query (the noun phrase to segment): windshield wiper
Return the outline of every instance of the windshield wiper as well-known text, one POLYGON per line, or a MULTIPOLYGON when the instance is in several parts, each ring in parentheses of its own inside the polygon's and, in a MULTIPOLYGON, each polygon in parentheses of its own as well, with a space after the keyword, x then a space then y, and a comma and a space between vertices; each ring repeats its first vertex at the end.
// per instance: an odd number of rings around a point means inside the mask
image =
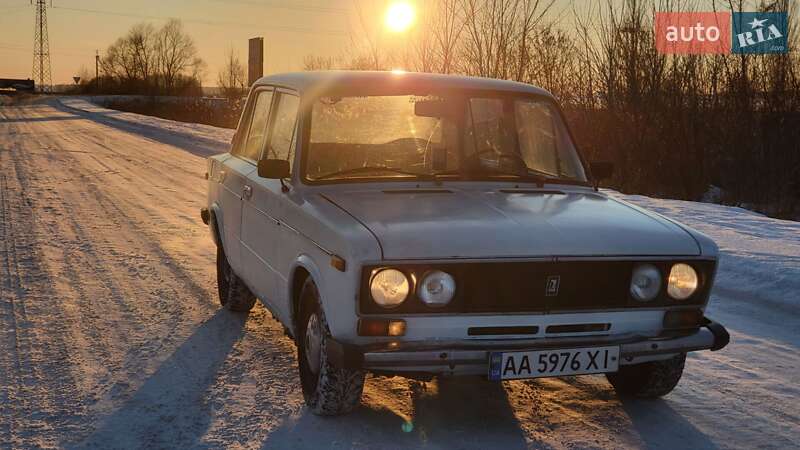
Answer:
POLYGON ((512 176, 524 181, 533 182, 540 186, 542 186, 549 178, 530 169, 517 171, 501 170, 492 168, 488 170, 473 171, 469 174, 472 176, 512 176))
POLYGON ((326 174, 315 178, 315 180, 322 180, 366 172, 385 171, 405 175, 414 176, 423 179, 434 179, 433 175, 405 170, 404 169, 381 166, 363 166, 361 167, 353 168, 326 174))

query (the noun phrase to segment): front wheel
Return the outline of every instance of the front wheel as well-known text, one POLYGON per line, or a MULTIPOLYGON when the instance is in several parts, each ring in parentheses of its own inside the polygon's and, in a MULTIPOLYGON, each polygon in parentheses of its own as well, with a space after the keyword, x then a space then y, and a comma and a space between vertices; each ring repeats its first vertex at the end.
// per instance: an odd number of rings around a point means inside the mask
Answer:
POLYGON ((670 359, 625 366, 620 366, 618 372, 605 374, 608 380, 620 395, 629 395, 642 398, 658 398, 670 393, 677 385, 682 375, 687 354, 683 353, 670 359))
POLYGON ((233 270, 228 261, 222 246, 217 246, 217 276, 219 300, 221 305, 230 311, 241 312, 247 312, 251 310, 255 304, 256 298, 249 289, 233 270))
POLYGON ((351 411, 359 404, 362 393, 365 374, 361 371, 334 367, 327 358, 327 345, 331 337, 325 316, 320 304, 319 296, 315 283, 309 278, 302 287, 300 301, 301 307, 297 338, 299 372, 305 401, 309 408, 314 414, 327 416, 344 414, 351 411))

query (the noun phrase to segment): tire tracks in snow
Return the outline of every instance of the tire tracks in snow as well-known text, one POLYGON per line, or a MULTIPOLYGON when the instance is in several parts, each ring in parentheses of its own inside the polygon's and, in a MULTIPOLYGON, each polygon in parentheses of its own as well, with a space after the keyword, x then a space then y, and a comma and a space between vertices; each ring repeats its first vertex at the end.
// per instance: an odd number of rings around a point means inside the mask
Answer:
POLYGON ((51 431, 55 429, 60 433, 72 433, 80 428, 84 412, 72 370, 69 347, 64 340, 65 330, 64 320, 57 307, 59 297, 52 288, 53 283, 37 244, 36 227, 38 213, 30 196, 25 173, 21 171, 18 156, 20 145, 16 141, 12 145, 10 162, 6 155, 0 156, 2 162, 3 218, 3 239, 4 281, 0 283, 11 288, 3 290, 4 328, 14 339, 13 351, 7 352, 2 360, 5 394, 9 399, 8 404, 17 407, 3 415, 1 428, 5 435, 3 441, 14 445, 55 446, 58 438, 51 431))
MULTIPOLYGON (((248 333, 243 339, 247 342, 230 349, 232 357, 226 359, 213 381, 209 391, 205 393, 186 392, 185 395, 200 395, 205 408, 209 408, 209 442, 228 442, 237 438, 224 424, 233 419, 244 421, 249 424, 246 428, 260 429, 265 435, 269 429, 267 423, 299 409, 301 404, 299 386, 292 377, 285 383, 285 372, 288 366, 294 372, 294 347, 284 336, 281 328, 270 323, 263 308, 256 308, 247 323, 248 333), (245 405, 248 409, 247 415, 238 410, 245 405), (262 365, 260 361, 272 361, 274 364, 262 365), (222 399, 237 398, 233 404, 222 399), (294 399, 284 403, 275 399, 294 399)), ((163 185, 174 164, 186 162, 177 157, 182 152, 175 152, 176 162, 164 157, 163 145, 154 143, 159 157, 150 158, 150 150, 141 148, 143 159, 152 161, 147 167, 124 164, 119 167, 116 163, 125 158, 102 162, 97 158, 91 158, 91 162, 100 165, 105 173, 98 182, 107 198, 101 195, 93 198, 92 204, 101 208, 106 216, 139 218, 126 222, 143 224, 140 233, 160 239, 164 226, 179 230, 185 228, 185 222, 197 223, 198 218, 185 215, 181 210, 169 209, 145 210, 136 206, 149 201, 147 194, 156 189, 167 201, 177 200, 176 204, 191 203, 199 208, 198 201, 204 198, 204 182, 197 172, 204 168, 202 161, 189 157, 197 170, 187 172, 191 177, 169 176, 174 185, 170 188, 163 185), (125 191, 125 196, 114 195, 125 191), (139 186, 148 187, 140 191, 139 186)), ((71 140, 74 145, 93 147, 90 142, 84 142, 84 137, 93 141, 98 137, 88 133, 72 135, 71 140)), ((176 267, 197 267, 196 254, 181 255, 177 259, 188 258, 185 262, 176 262, 176 267)), ((109 430, 116 430, 120 419, 116 415, 100 430, 101 436, 108 436, 109 430)), ((169 433, 165 430, 152 430, 154 442, 163 444, 162 439, 167 439, 169 433)), ((153 428, 147 417, 143 417, 135 424, 145 429, 153 428)), ((118 134, 120 148, 128 148, 128 136, 118 134)), ((94 193, 98 189, 91 183, 82 189, 94 193)), ((146 249, 148 254, 161 254, 164 249, 146 249)), ((212 261, 204 254, 205 266, 212 269, 212 261)), ((121 413, 128 420, 132 415, 124 408, 121 413)), ((89 442, 98 442, 99 436, 93 436, 89 442)), ((211 242, 202 234, 202 242, 211 242)), ((177 272, 172 275, 179 278, 184 276, 177 272)), ((204 293, 198 297, 205 298, 209 295, 204 293)), ((86 158, 77 154, 78 159, 86 158)))
MULTIPOLYGON (((49 330, 58 336, 72 337, 72 349, 62 348, 70 361, 62 359, 64 370, 84 371, 90 367, 94 373, 83 373, 93 381, 84 382, 82 392, 59 387, 51 379, 3 384, 9 389, 21 385, 36 385, 57 395, 64 394, 82 401, 82 407, 102 401, 103 396, 114 399, 105 409, 124 400, 137 385, 193 324, 183 316, 186 306, 208 296, 207 289, 198 285, 143 227, 135 223, 141 218, 129 214, 104 192, 104 181, 114 177, 114 171, 94 155, 83 155, 80 161, 76 152, 64 151, 59 139, 77 132, 72 125, 67 131, 59 124, 51 124, 62 129, 62 133, 42 137, 32 133, 13 145, 4 164, 3 177, 11 167, 18 187, 4 190, 4 204, 8 204, 8 192, 17 193, 28 203, 12 208, 14 215, 4 212, 4 243, 27 239, 23 254, 28 256, 44 252, 51 258, 50 270, 40 261, 29 264, 38 268, 45 276, 42 280, 51 290, 37 285, 29 288, 43 297, 57 298, 51 288, 58 286, 58 293, 73 303, 68 309, 56 301, 52 312, 39 318, 56 323, 52 326, 14 326, 21 342, 26 343, 21 328, 49 330), (140 292, 141 284, 127 275, 132 272, 139 273, 139 266, 158 266, 165 271, 143 275, 155 279, 143 285, 153 287, 154 292, 140 292), (78 183, 60 182, 50 175, 55 167, 59 173, 69 173, 78 183), (43 210, 42 218, 20 219, 19 213, 32 213, 43 210), (156 265, 131 256, 156 254, 156 265), (105 173, 90 172, 87 162, 104 166, 105 173), (133 301, 137 297, 158 298, 161 302, 133 301), (20 228, 21 232, 11 237, 8 227, 20 228), (32 149, 46 149, 45 153, 28 151, 32 149)), ((31 339, 31 343, 16 353, 17 363, 29 366, 16 371, 20 380, 38 368, 50 374, 57 375, 39 360, 27 362, 23 355, 33 353, 25 349, 36 347, 56 347, 57 340, 31 339)), ((17 396, 29 401, 28 416, 59 409, 41 393, 26 391, 17 396)), ((17 421, 25 407, 11 406, 17 414, 9 414, 9 437, 14 423, 30 421, 29 417, 17 421)), ((6 267, 15 261, 19 252, 4 251, 6 267)), ((48 445, 53 445, 58 438, 43 432, 39 437, 48 445)), ((20 113, 36 116, 38 107, 30 107, 20 113)), ((15 311, 19 309, 20 298, 29 300, 16 291, 15 311)), ((92 429, 85 429, 70 438, 84 435, 92 429)), ((13 319, 25 318, 21 312, 15 312, 13 319)), ((33 433, 23 432, 19 436, 32 437, 33 433)), ((60 416, 69 417, 68 411, 60 411, 60 416)), ((134 186, 129 178, 125 183, 134 186)))

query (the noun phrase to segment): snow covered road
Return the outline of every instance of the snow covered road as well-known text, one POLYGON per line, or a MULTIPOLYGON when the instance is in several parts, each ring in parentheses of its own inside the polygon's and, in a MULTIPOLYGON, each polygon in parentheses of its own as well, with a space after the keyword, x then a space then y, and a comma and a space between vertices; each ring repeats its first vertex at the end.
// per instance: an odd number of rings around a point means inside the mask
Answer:
POLYGON ((329 419, 314 417, 303 406, 292 343, 260 305, 245 318, 219 310, 216 298, 213 245, 197 214, 205 199, 204 156, 225 149, 231 131, 104 110, 78 100, 50 100, 0 107, 0 448, 53 447, 127 448, 235 447, 240 448, 520 448, 797 448, 800 440, 800 223, 770 219, 736 208, 625 195, 626 199, 698 228, 719 242, 723 257, 709 313, 732 331, 732 344, 720 352, 691 355, 683 381, 673 393, 659 402, 619 400, 602 375, 498 384, 471 378, 420 383, 398 378, 368 378, 362 406, 351 416, 329 419))

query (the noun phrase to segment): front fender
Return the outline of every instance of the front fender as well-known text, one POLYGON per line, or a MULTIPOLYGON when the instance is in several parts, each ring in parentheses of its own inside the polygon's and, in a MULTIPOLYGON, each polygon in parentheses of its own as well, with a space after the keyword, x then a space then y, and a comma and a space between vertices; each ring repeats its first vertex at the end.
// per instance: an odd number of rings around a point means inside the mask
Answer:
POLYGON ((285 298, 289 299, 290 303, 290 321, 292 334, 296 335, 296 326, 299 307, 297 300, 299 296, 302 285, 296 286, 295 280, 298 275, 298 271, 301 269, 306 271, 316 284, 320 297, 321 306, 325 312, 325 278, 313 256, 304 253, 299 255, 295 260, 290 268, 291 278, 291 282, 286 284, 288 291, 285 298))
POLYGON ((213 241, 217 247, 223 247, 222 237, 223 224, 223 220, 222 211, 218 204, 214 203, 209 209, 210 213, 209 227, 213 241))

